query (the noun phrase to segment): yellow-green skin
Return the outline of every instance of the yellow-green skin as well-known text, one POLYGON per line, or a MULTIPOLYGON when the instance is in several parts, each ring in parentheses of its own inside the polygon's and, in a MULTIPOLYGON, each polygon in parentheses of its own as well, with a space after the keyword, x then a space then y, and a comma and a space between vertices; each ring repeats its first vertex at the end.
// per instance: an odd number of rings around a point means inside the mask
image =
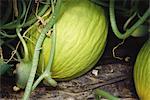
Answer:
POLYGON ((134 79, 136 90, 138 95, 141 100, 150 100, 150 38, 144 45, 141 49, 137 57, 136 62, 134 68, 134 79))
MULTIPOLYGON (((102 8, 87 0, 64 0, 62 3, 60 16, 56 24, 56 43, 55 54, 53 64, 51 70, 52 74, 52 78, 54 78, 58 80, 65 80, 74 78, 79 76, 85 73, 91 69, 96 63, 99 59, 103 53, 105 47, 107 34, 108 30, 108 25, 106 17, 102 8)), ((50 53, 51 45, 50 40, 51 42, 51 38, 48 37, 44 40, 42 52, 40 56, 40 62, 38 68, 38 74, 41 74, 48 63, 50 53)), ((30 30, 27 34, 28 34, 29 38, 35 43, 40 33, 38 30, 41 30, 39 25, 35 24, 30 30)), ((34 48, 33 48, 35 45, 28 41, 27 43, 31 56, 33 56, 34 48)))

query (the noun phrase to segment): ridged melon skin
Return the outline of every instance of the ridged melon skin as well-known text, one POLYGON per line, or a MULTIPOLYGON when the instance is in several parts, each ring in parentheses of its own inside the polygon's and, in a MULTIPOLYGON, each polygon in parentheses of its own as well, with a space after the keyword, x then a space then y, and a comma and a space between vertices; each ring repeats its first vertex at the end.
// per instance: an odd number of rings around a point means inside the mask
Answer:
MULTIPOLYGON (((62 3, 60 16, 56 24, 56 43, 55 54, 53 64, 51 70, 52 74, 52 78, 54 78, 58 80, 62 80, 71 79, 79 76, 85 73, 91 69, 96 63, 99 59, 103 53, 106 44, 106 40, 108 31, 108 25, 106 17, 104 13, 104 11, 101 7, 96 5, 88 0, 64 0, 62 3)), ((44 69, 42 66, 46 67, 48 63, 50 53, 51 45, 51 38, 46 37, 43 44, 42 54, 40 56, 40 62, 38 68, 38 74, 42 73, 44 69)), ((39 25, 35 24, 29 31, 28 33, 27 33, 30 39, 34 42, 36 42, 38 37, 40 33, 38 30, 40 29, 41 30, 39 25)), ((33 56, 34 48, 35 45, 28 41, 27 43, 31 56, 33 56)))
POLYGON ((134 79, 136 90, 138 95, 141 100, 150 100, 150 38, 144 45, 141 49, 137 57, 134 68, 134 79))

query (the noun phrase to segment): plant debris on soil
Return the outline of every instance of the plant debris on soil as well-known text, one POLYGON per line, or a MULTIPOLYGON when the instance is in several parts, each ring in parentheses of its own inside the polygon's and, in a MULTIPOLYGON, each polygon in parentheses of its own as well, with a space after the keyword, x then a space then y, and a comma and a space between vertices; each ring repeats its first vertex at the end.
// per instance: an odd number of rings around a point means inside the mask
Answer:
MULTIPOLYGON (((123 64, 106 64, 108 65, 103 65, 97 66, 92 70, 86 74, 81 77, 74 79, 70 81, 62 82, 58 82, 58 86, 55 88, 54 88, 40 84, 38 88, 33 92, 32 91, 31 99, 34 100, 41 100, 45 99, 54 100, 94 100, 94 89, 99 88, 108 92, 115 96, 116 96, 123 99, 129 99, 133 100, 137 98, 135 91, 133 82, 132 77, 132 72, 131 74, 132 68, 134 66, 130 66, 123 64), (97 70, 98 72, 99 73, 95 76, 92 72, 93 70, 97 70)), ((11 77, 1 77, 2 82, 1 80, 0 97, 2 98, 17 99, 21 99, 21 98, 23 95, 23 90, 18 92, 14 92, 13 89, 14 83, 15 80, 11 77)))

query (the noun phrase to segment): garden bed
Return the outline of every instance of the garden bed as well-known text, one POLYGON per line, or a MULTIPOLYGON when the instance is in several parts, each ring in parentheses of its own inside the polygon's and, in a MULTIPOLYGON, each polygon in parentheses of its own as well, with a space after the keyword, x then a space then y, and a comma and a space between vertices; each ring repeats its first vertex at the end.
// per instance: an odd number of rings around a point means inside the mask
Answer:
MULTIPOLYGON (((41 83, 38 87, 38 88, 33 91, 30 98, 34 100, 41 100, 45 99, 54 100, 94 100, 95 96, 94 95, 95 91, 94 90, 98 88, 106 91, 112 94, 113 95, 126 100, 136 100, 138 99, 134 85, 133 76, 133 65, 137 54, 141 46, 145 40, 145 38, 130 38, 125 41, 124 45, 120 46, 116 51, 117 55, 121 57, 122 56, 123 57, 130 56, 129 62, 118 60, 112 57, 112 48, 120 42, 119 40, 114 42, 110 42, 108 42, 106 49, 102 58, 93 69, 84 75, 78 78, 74 79, 70 81, 60 82, 58 82, 58 86, 54 88, 53 87, 45 86, 45 85, 41 83), (140 40, 139 44, 138 46, 134 45, 140 40), (125 45, 129 43, 128 42, 133 43, 127 46, 125 45), (137 49, 132 49, 135 48, 137 49)), ((23 95, 24 91, 22 90, 21 90, 17 92, 13 91, 13 86, 15 86, 15 80, 14 76, 10 76, 6 75, 8 76, 2 76, 1 79, 0 94, 0 98, 11 99, 20 99, 23 95)), ((113 35, 111 33, 109 37, 113 41, 114 37, 112 38, 113 35)))
MULTIPOLYGON (((104 11, 107 16, 106 18, 108 23, 108 27, 107 44, 103 54, 101 58, 95 66, 95 67, 83 75, 75 79, 67 81, 58 81, 58 85, 55 87, 45 85, 42 81, 35 90, 31 93, 30 98, 32 100, 72 100, 95 100, 95 89, 103 90, 121 99, 128 100, 137 100, 139 99, 136 92, 135 87, 133 76, 133 71, 136 58, 139 51, 145 42, 149 37, 148 35, 140 37, 132 37, 131 34, 125 38, 126 37, 122 38, 122 33, 119 38, 114 34, 109 17, 109 2, 105 0, 102 4, 97 1, 99 0, 92 0, 95 4, 104 6, 104 11), (103 3, 106 4, 107 5, 103 5, 103 3)), ((9 65, 13 64, 12 65, 9 71, 7 68, 7 71, 4 75, 0 76, 0 100, 2 99, 11 100, 9 99, 16 100, 20 100, 24 94, 24 90, 20 90, 16 91, 13 89, 16 84, 16 73, 15 75, 16 64, 20 62, 14 53, 14 59, 10 61, 8 59, 12 56, 12 50, 15 48, 20 55, 21 59, 23 59, 23 54, 21 54, 22 50, 21 43, 18 47, 18 51, 16 48, 20 40, 15 30, 22 30, 21 34, 34 24, 38 19, 40 25, 45 25, 42 18, 38 16, 34 16, 39 2, 43 8, 47 5, 53 8, 47 3, 42 3, 42 0, 36 0, 31 2, 31 7, 29 10, 29 14, 30 12, 32 17, 28 19, 33 23, 23 25, 20 29, 21 24, 19 21, 26 21, 22 19, 18 21, 16 10, 13 10, 18 7, 14 5, 18 3, 16 2, 11 5, 12 2, 3 0, 0 3, 0 8, 2 9, 2 13, 0 13, 0 21, 2 21, 2 31, 0 35, 0 57, 5 60, 5 65, 7 60, 9 65), (10 24, 11 27, 7 27, 7 24, 3 28, 3 23, 8 23, 10 22, 15 22, 10 24), (5 13, 5 9, 7 8, 7 2, 11 9, 6 9, 11 12, 5 13), (6 44, 14 46, 14 48, 7 47, 6 44), (13 37, 11 42, 11 36, 13 36, 16 35, 14 39, 13 37), (35 18, 35 21, 31 18, 35 18), (1 14, 4 13, 4 16, 1 14), (16 18, 16 23, 15 21, 14 21, 16 18), (9 16, 6 15, 9 14, 9 16), (2 54, 1 52, 2 49, 2 54)), ((139 10, 134 9, 138 7, 138 3, 133 9, 131 4, 135 2, 129 2, 130 5, 126 7, 128 4, 127 0, 125 5, 126 11, 120 9, 122 2, 116 2, 115 11, 116 9, 116 22, 119 29, 121 33, 128 31, 128 27, 132 26, 133 23, 139 19, 140 19, 148 5, 147 3, 148 1, 143 2, 139 0, 140 5, 139 10), (135 16, 133 11, 138 11, 141 13, 135 12, 135 16), (129 13, 128 11, 129 8, 129 13)), ((18 9, 21 15, 25 10, 25 4, 28 0, 22 1, 18 5, 23 9, 18 9)), ((25 16, 25 12, 22 18, 27 19, 25 18, 30 16, 25 16)), ((146 20, 145 25, 147 25, 150 21, 146 20)), ((48 6, 45 10, 45 14, 48 10, 48 6)), ((52 16, 54 21, 56 16, 52 16)), ((47 37, 49 34, 45 30, 47 37)), ((98 47, 95 51, 100 49, 102 49, 98 47)), ((49 14, 55 13, 50 11, 49 14)), ((41 17, 44 13, 40 15, 41 17)), ((50 27, 52 31, 54 30, 50 27)), ((25 37, 23 37, 25 40, 26 41, 25 37)), ((31 61, 28 58, 27 60, 31 61)), ((107 23, 103 23, 103 25, 107 23)))

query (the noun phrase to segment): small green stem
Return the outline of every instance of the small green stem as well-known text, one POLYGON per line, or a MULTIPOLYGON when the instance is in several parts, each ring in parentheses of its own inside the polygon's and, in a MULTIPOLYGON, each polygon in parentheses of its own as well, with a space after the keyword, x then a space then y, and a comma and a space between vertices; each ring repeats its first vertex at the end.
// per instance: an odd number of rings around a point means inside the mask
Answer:
POLYGON ((23 26, 25 24, 27 17, 31 4, 32 0, 30 0, 25 14, 23 22, 20 26, 23 26))
POLYGON ((123 30, 126 31, 129 24, 135 17, 137 14, 137 12, 136 12, 131 16, 130 17, 125 23, 123 27, 123 30))
POLYGON ((0 29, 15 29, 16 28, 18 24, 17 23, 18 20, 15 20, 7 24, 0 26, 0 29))
MULTIPOLYGON (((89 0, 101 6, 107 7, 108 8, 109 7, 109 3, 105 2, 105 0, 104 1, 102 0, 89 0)), ((116 6, 116 8, 114 9, 118 10, 123 11, 123 12, 127 10, 128 9, 126 9, 122 7, 116 6)))
MULTIPOLYGON (((54 31, 56 30, 54 29, 53 28, 53 33, 51 35, 52 39, 51 44, 51 48, 50 52, 49 61, 47 66, 46 71, 50 71, 50 70, 52 66, 53 61, 55 52, 56 40, 56 35, 54 31)), ((54 27, 55 27, 55 26, 54 25, 54 27)))
MULTIPOLYGON (((38 16, 42 16, 47 10, 49 8, 49 4, 46 4, 38 14, 38 16)), ((25 23, 23 27, 26 27, 30 25, 36 21, 37 19, 36 15, 35 17, 25 23)), ((49 2, 49 0, 46 1, 49 2)))
POLYGON ((5 32, 6 31, 0 30, 0 35, 1 35, 8 38, 16 38, 18 36, 16 34, 10 35, 5 32))
MULTIPOLYGON (((50 71, 53 61, 54 57, 55 50, 56 42, 56 37, 55 28, 55 24, 53 27, 53 31, 51 35, 52 38, 51 43, 51 48, 50 52, 49 61, 47 66, 46 71, 50 71)), ((52 11, 54 14, 54 5, 53 0, 51 0, 52 6, 52 11)))
MULTIPOLYGON (((6 24, 4 23, 8 21, 10 16, 12 12, 12 0, 8 0, 8 5, 5 3, 4 2, 5 7, 7 5, 7 8, 5 9, 5 13, 4 13, 2 18, 4 18, 0 21, 0 25, 6 24)), ((1 3, 2 5, 2 2, 1 3)), ((1 13, 2 15, 2 12, 1 13)))
POLYGON ((29 98, 30 92, 31 94, 32 87, 36 72, 38 64, 40 52, 40 49, 38 48, 41 48, 43 42, 46 36, 46 34, 51 28, 55 23, 58 17, 59 9, 60 11, 61 0, 58 0, 56 4, 54 13, 52 13, 52 19, 50 20, 49 21, 42 31, 38 39, 36 44, 34 53, 33 57, 32 66, 29 78, 27 84, 24 95, 23 100, 28 100, 29 98))
POLYGON ((50 85, 55 86, 56 86, 57 82, 55 81, 54 83, 54 81, 51 77, 50 69, 51 69, 52 64, 54 56, 55 49, 55 45, 56 37, 54 32, 52 33, 53 37, 52 35, 52 40, 51 44, 52 44, 50 53, 49 60, 48 64, 43 74, 37 79, 33 85, 33 89, 31 90, 34 90, 39 83, 45 78, 50 85))
POLYGON ((22 4, 23 8, 20 16, 19 19, 22 19, 24 17, 26 10, 26 5, 24 0, 20 0, 22 1, 22 4))
POLYGON ((34 90, 39 83, 44 79, 46 79, 49 84, 53 86, 56 86, 57 82, 55 81, 54 83, 54 81, 51 77, 51 75, 50 70, 53 62, 55 50, 56 40, 56 36, 53 30, 52 37, 52 41, 51 42, 52 46, 51 47, 51 51, 49 57, 49 61, 47 66, 43 74, 37 79, 33 85, 33 89, 31 90, 34 90))
MULTIPOLYGON (((54 24, 53 29, 53 33, 51 35, 52 39, 51 40, 51 48, 50 52, 49 61, 47 66, 43 74, 37 79, 33 85, 33 89, 31 90, 35 89, 38 84, 44 79, 46 79, 49 84, 53 86, 56 86, 57 84, 57 82, 51 78, 51 75, 50 70, 53 62, 55 50, 56 41, 55 26, 54 24)), ((52 6, 52 10, 53 12, 51 13, 54 13, 54 5, 53 0, 51 0, 52 6)))
POLYGON ((49 76, 44 79, 52 86, 55 87, 57 86, 57 82, 49 76))
POLYGON ((40 76, 35 82, 32 87, 32 89, 33 91, 44 78, 48 83, 49 84, 54 87, 58 84, 57 83, 54 79, 51 78, 51 73, 48 71, 50 70, 46 71, 43 71, 45 72, 41 75, 40 76))
POLYGON ((13 29, 17 27, 18 25, 18 21, 22 19, 24 17, 26 10, 26 5, 24 0, 20 0, 23 2, 21 2, 23 7, 21 14, 21 16, 17 19, 11 22, 4 25, 0 26, 1 29, 13 29))
POLYGON ((31 71, 29 77, 25 91, 25 93, 23 99, 24 100, 28 100, 29 96, 31 92, 32 85, 35 77, 36 72, 39 59, 40 49, 43 42, 45 38, 45 32, 46 34, 45 30, 45 28, 40 35, 40 36, 36 44, 36 45, 34 53, 33 59, 32 63, 33 61, 31 71))
POLYGON ((109 93, 99 89, 96 89, 95 91, 95 95, 98 96, 97 99, 100 95, 101 96, 109 100, 120 100, 120 99, 110 94, 109 93))
MULTIPOLYGON (((0 26, 0 29, 15 29, 18 26, 18 19, 4 25, 0 26)), ((35 15, 32 19, 28 20, 25 22, 26 18, 24 19, 24 22, 22 24, 23 26, 22 27, 26 27, 29 26, 34 23, 37 19, 35 15), (25 23, 24 22, 25 22, 25 23)), ((42 16, 47 10, 49 8, 49 4, 47 4, 42 8, 42 10, 39 12, 38 16, 42 16)), ((24 16, 26 11, 26 6, 23 1, 23 11, 21 17, 19 19, 22 19, 24 16)), ((49 0, 47 0, 47 3, 49 0)), ((32 0, 29 1, 32 1, 32 0)), ((24 1, 24 0, 23 0, 24 1)), ((27 13, 26 14, 27 14, 27 13)))
POLYGON ((120 33, 117 27, 115 16, 114 5, 115 0, 114 2, 114 0, 110 0, 110 8, 109 6, 110 20, 112 29, 116 36, 120 39, 125 39, 131 35, 133 31, 143 23, 144 23, 144 22, 150 15, 150 9, 148 8, 144 14, 131 28, 127 30, 124 34, 120 33))
POLYGON ((24 50, 24 55, 25 53, 24 57, 24 61, 28 61, 29 59, 28 49, 25 41, 21 35, 20 32, 21 32, 21 28, 17 28, 16 31, 17 34, 23 46, 24 50))
POLYGON ((42 81, 45 76, 48 76, 44 73, 41 75, 40 76, 35 82, 32 87, 32 91, 36 88, 38 84, 42 81))

